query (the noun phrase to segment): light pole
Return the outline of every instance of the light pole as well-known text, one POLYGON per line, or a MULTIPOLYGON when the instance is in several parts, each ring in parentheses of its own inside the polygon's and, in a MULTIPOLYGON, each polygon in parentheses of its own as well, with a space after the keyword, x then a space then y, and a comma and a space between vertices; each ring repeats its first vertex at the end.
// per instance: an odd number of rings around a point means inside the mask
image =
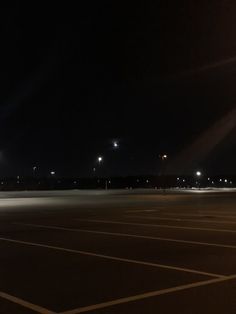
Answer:
POLYGON ((37 169, 37 166, 35 166, 33 167, 33 171, 34 177, 35 177, 37 169))
MULTIPOLYGON (((166 154, 161 154, 162 155, 159 155, 160 160, 161 158, 161 167, 160 176, 163 176, 163 182, 165 186, 164 177, 165 173, 164 175, 165 166, 164 168, 166 162, 168 158, 168 155, 166 154)), ((165 191, 165 187, 164 186, 163 191, 165 191)))
MULTIPOLYGON (((103 156, 99 155, 97 158, 97 162, 99 166, 102 164, 103 160, 103 156)), ((107 184, 105 180, 105 189, 107 189, 107 184)), ((96 170, 96 168, 92 168, 94 169, 95 172, 96 170)), ((101 173, 100 174, 101 176, 101 173)), ((100 182, 100 179, 99 180, 100 182)))
POLYGON ((202 172, 198 170, 199 171, 195 171, 197 172, 195 173, 197 177, 199 180, 198 181, 198 186, 200 191, 200 179, 202 176, 202 172))

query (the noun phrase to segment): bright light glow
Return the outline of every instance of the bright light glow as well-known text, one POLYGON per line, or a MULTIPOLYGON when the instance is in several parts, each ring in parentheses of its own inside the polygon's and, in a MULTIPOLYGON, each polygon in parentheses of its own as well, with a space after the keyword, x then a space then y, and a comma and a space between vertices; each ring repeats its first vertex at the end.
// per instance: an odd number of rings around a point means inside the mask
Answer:
POLYGON ((118 148, 119 144, 118 146, 118 142, 114 141, 113 143, 113 147, 116 148, 118 148))
POLYGON ((101 156, 98 157, 98 161, 100 164, 103 160, 103 157, 101 156))
POLYGON ((162 154, 164 155, 159 155, 159 159, 160 157, 163 161, 167 159, 168 157, 168 155, 166 154, 162 154))
POLYGON ((50 173, 51 175, 55 175, 56 174, 55 171, 51 171, 50 173))
POLYGON ((226 179, 223 181, 226 183, 229 181, 226 179))
POLYGON ((201 171, 197 171, 196 174, 199 178, 202 174, 201 171))

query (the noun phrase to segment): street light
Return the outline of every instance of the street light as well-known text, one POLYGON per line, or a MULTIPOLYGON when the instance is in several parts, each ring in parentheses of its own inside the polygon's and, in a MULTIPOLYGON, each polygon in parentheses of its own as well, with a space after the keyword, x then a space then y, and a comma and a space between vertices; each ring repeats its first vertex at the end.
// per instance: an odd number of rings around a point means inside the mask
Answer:
POLYGON ((165 192, 165 188, 167 183, 166 182, 165 174, 166 162, 168 158, 168 155, 166 154, 162 154, 160 155, 159 156, 160 160, 161 158, 160 173, 161 178, 162 176, 161 180, 163 187, 163 192, 165 192))
POLYGON ((103 157, 101 156, 100 155, 97 159, 99 164, 103 161, 103 157))
POLYGON ((161 154, 163 155, 159 155, 159 158, 163 161, 165 161, 168 157, 168 155, 166 154, 161 154))
POLYGON ((117 141, 114 141, 113 144, 113 148, 115 148, 115 149, 119 147, 119 145, 117 141))
POLYGON ((200 179, 202 175, 202 172, 200 171, 196 171, 196 175, 199 179, 199 181, 198 181, 195 183, 199 185, 198 186, 199 190, 200 190, 200 179))

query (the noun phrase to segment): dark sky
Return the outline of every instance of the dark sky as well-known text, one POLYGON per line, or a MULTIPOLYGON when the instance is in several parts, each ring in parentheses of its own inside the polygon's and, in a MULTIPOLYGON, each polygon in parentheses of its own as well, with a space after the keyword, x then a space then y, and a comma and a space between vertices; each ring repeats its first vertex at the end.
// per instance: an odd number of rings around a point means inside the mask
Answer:
POLYGON ((226 132, 216 140, 217 132, 211 132, 211 128, 218 130, 217 123, 223 119, 223 123, 219 123, 219 128, 224 128, 229 112, 236 107, 236 1, 201 0, 124 2, 120 1, 91 1, 51 5, 46 2, 1 6, 1 48, 0 167, 0 176, 32 174, 32 166, 37 165, 41 174, 46 174, 53 169, 61 176, 90 176, 99 154, 104 155, 104 163, 99 171, 104 174, 116 174, 120 175, 150 173, 155 174, 159 172, 159 153, 169 154, 168 164, 173 163, 206 134, 210 132, 200 149, 208 151, 203 158, 195 159, 186 170, 180 162, 174 172, 190 172, 198 166, 208 173, 236 173, 236 149, 234 125, 226 132), (217 144, 209 152, 206 148, 212 136, 217 144), (119 140, 119 150, 112 150, 113 139, 119 140))

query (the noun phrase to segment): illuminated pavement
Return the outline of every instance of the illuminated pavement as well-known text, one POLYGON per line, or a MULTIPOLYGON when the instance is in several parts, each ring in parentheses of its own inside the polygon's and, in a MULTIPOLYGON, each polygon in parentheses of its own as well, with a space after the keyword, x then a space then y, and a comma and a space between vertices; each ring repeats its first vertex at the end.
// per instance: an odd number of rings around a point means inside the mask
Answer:
POLYGON ((83 313, 114 314, 170 314, 174 313, 193 314, 205 313, 209 314, 236 313, 236 190, 172 191, 143 190, 95 191, 74 191, 53 192, 0 192, 0 314, 29 313, 59 313, 70 314, 83 313))

